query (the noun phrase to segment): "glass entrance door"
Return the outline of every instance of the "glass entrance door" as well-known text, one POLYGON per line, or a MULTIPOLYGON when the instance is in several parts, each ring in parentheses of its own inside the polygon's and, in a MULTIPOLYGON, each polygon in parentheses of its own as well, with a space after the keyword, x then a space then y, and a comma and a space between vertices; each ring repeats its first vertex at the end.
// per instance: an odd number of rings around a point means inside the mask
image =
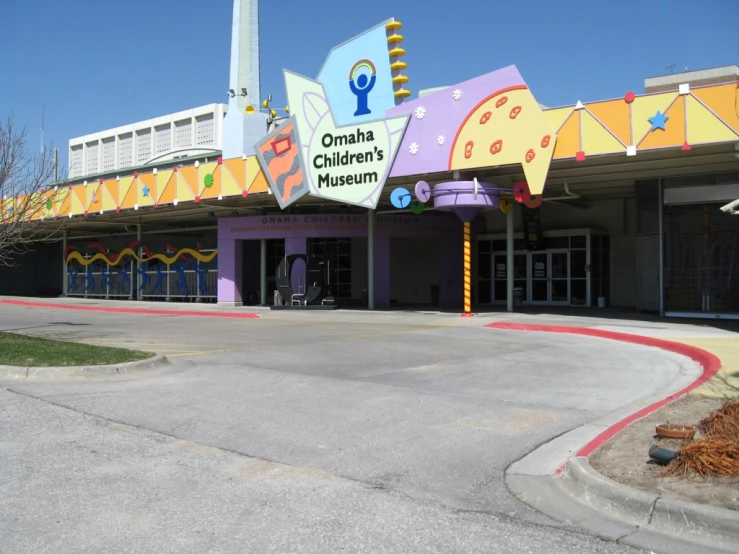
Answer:
POLYGON ((531 271, 530 282, 531 291, 529 296, 531 304, 546 305, 566 305, 570 304, 569 283, 569 251, 565 250, 558 251, 553 251, 529 253, 530 261, 529 266, 531 271))
POLYGON ((550 265, 549 296, 550 304, 557 304, 566 305, 570 304, 569 283, 569 251, 565 250, 561 251, 548 251, 550 265))
MULTIPOLYGON (((493 301, 502 303, 507 301, 507 254, 494 254, 492 271, 493 279, 493 301)), ((528 298, 527 289, 527 253, 516 252, 514 255, 514 265, 513 269, 514 285, 514 289, 521 289, 521 297, 523 302, 527 302, 528 298)))
POLYGON ((339 300, 347 301, 352 299, 351 254, 351 238, 308 238, 308 250, 311 255, 323 259, 326 264, 326 281, 327 291, 339 300))
POLYGON ((531 292, 530 296, 532 304, 547 304, 549 301, 549 289, 548 285, 549 277, 549 256, 547 252, 529 253, 530 258, 531 278, 530 280, 531 292))

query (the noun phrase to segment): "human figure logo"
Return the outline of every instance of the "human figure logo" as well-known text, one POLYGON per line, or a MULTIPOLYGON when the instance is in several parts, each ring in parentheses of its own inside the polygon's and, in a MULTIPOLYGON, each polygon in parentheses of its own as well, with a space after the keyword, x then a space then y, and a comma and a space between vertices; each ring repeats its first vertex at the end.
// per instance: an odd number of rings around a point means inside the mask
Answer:
POLYGON ((368 96, 375 85, 376 81, 376 68, 372 61, 366 59, 362 59, 354 64, 350 72, 349 81, 349 85, 352 92, 357 98, 357 108, 353 116, 359 116, 371 114, 371 111, 368 106, 368 96))

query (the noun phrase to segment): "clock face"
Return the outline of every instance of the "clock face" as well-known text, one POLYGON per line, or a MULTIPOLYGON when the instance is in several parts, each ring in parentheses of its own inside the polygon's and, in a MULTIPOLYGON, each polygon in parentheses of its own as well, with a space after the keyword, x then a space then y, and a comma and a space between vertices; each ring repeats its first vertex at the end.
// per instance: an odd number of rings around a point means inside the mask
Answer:
POLYGON ((489 97, 468 114, 455 139, 450 158, 450 166, 451 170, 491 167, 520 163, 523 167, 532 194, 541 194, 553 153, 556 137, 550 123, 528 89, 523 85, 500 91, 489 97))

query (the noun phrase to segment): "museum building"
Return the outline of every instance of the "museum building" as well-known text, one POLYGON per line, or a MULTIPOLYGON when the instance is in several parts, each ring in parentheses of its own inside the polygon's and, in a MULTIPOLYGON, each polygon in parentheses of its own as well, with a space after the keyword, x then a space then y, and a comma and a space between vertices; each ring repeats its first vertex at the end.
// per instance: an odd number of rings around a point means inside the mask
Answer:
POLYGON ((215 104, 70 140, 68 180, 45 192, 49 198, 33 224, 59 227, 58 240, 40 245, 0 275, 0 294, 58 294, 83 297, 217 302, 229 306, 275 304, 288 308, 365 306, 371 309, 397 307, 450 308, 467 313, 499 306, 614 306, 675 316, 739 318, 739 220, 731 203, 739 198, 739 66, 733 66, 646 79, 644 94, 614 90, 614 98, 554 108, 540 106, 515 67, 505 67, 455 85, 435 88, 411 98, 400 22, 390 19, 332 50, 315 79, 284 72, 290 110, 278 111, 259 95, 259 60, 253 44, 259 10, 256 0, 235 0, 229 105, 215 104))

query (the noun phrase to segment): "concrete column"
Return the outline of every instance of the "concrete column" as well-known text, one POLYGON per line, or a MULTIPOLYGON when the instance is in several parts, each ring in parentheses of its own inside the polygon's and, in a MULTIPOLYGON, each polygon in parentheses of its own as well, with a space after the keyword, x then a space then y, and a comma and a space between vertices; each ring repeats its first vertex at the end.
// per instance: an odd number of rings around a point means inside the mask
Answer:
POLYGON ((260 244, 260 303, 263 307, 267 305, 267 239, 261 239, 260 244))
POLYGON ((368 300, 368 310, 375 310, 375 210, 371 209, 368 213, 368 227, 367 258, 368 300))
MULTIPOLYGON (((456 307, 462 305, 463 301, 463 273, 462 269, 463 251, 463 243, 457 239, 460 233, 455 230, 455 234, 443 240, 439 240, 437 244, 440 251, 439 260, 439 300, 442 307, 456 307)), ((463 225, 460 219, 459 224, 463 225)))
POLYGON ((512 313, 513 309, 514 267, 514 211, 512 208, 506 215, 506 220, 507 228, 506 232, 507 260, 506 262, 507 270, 506 274, 507 278, 507 311, 512 313))
POLYGON ((62 246, 63 250, 62 257, 62 261, 63 277, 62 282, 63 288, 62 292, 61 297, 66 297, 68 292, 68 276, 66 256, 66 252, 68 244, 68 232, 66 229, 62 231, 62 246))
POLYGON ((238 306, 243 305, 242 288, 243 254, 243 250, 241 241, 229 239, 218 239, 218 276, 217 299, 219 305, 238 306))
POLYGON ((389 307, 391 297, 390 260, 390 237, 385 234, 381 233, 375 235, 374 268, 373 274, 374 278, 374 292, 375 308, 380 307, 389 307))

